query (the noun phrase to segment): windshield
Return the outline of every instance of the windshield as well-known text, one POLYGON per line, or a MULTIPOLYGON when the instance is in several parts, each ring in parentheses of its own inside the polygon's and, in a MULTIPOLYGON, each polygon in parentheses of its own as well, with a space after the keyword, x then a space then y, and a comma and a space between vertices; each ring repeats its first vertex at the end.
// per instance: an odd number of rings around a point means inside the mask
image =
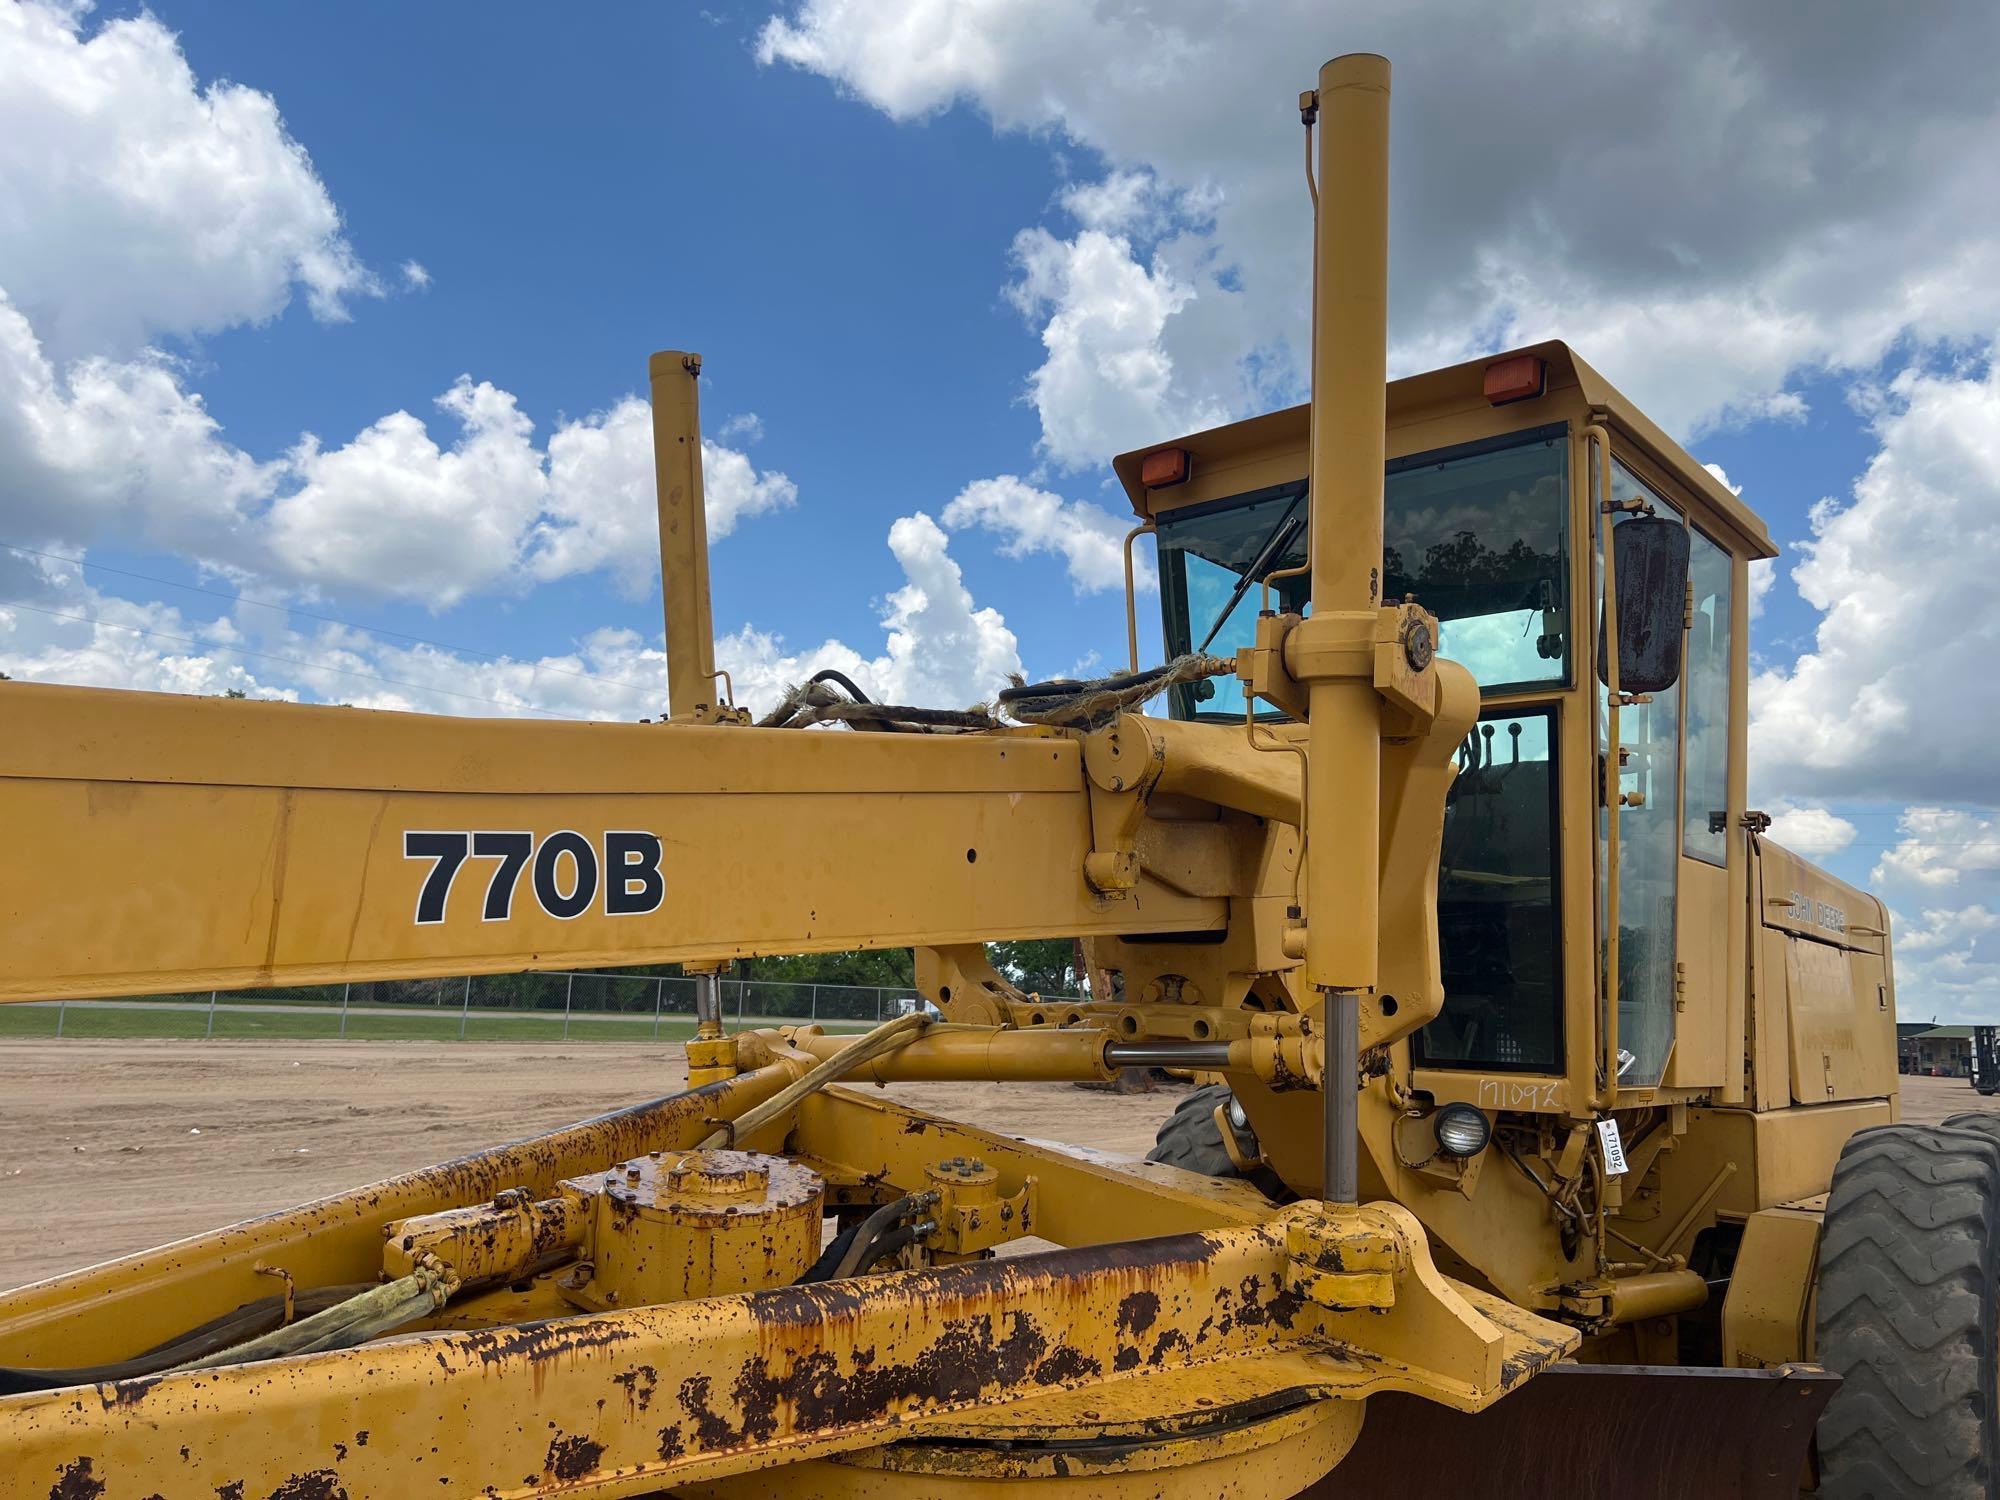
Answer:
MULTIPOLYGON (((1393 602, 1409 594, 1440 619, 1440 653, 1467 666, 1486 692, 1569 681, 1571 636, 1567 592, 1567 429, 1559 426, 1392 462, 1385 477, 1384 598, 1393 602)), ((1174 656, 1198 646, 1248 571, 1293 517, 1307 514, 1306 487, 1302 482, 1165 515, 1158 524, 1168 650, 1174 656)), ((1182 718, 1242 718, 1244 705, 1238 681, 1221 677, 1174 690, 1171 712, 1182 718)), ((1253 581, 1222 620, 1209 650, 1226 656, 1253 640, 1260 593, 1253 581)), ((1275 608, 1307 612, 1309 579, 1281 579, 1273 590, 1275 608)), ((1281 570, 1304 563, 1309 542, 1300 526, 1270 566, 1281 570)))

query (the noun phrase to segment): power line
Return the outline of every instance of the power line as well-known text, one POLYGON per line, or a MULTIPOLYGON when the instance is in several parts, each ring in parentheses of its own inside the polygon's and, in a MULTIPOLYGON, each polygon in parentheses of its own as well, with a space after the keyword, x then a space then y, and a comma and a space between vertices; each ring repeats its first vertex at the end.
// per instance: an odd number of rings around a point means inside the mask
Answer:
MULTIPOLYGON (((131 632, 136 634, 193 646, 205 651, 232 652, 239 655, 288 664, 308 669, 362 678, 415 691, 488 704, 505 709, 518 710, 520 705, 481 695, 469 694, 388 677, 354 668, 343 668, 292 657, 203 641, 199 639, 21 603, 8 603, 0 608, 22 609, 59 619, 131 632)), ((586 722, 574 715, 558 714, 535 705, 528 705, 550 717, 586 722)))
MULTIPOLYGON (((495 661, 510 659, 498 653, 367 625, 286 605, 225 592, 0 540, 0 547, 23 555, 52 560, 84 570, 91 570, 191 592, 237 604, 254 606, 387 638, 415 643, 495 661)), ((662 690, 656 685, 639 685, 589 672, 537 663, 531 669, 597 681, 642 693, 656 693, 662 690)))

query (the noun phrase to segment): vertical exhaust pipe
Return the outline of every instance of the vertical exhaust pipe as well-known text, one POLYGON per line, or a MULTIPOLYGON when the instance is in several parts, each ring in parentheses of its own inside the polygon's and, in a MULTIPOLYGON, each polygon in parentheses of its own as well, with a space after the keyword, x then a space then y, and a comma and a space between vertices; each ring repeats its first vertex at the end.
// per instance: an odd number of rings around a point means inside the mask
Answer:
MULTIPOLYGON (((1376 54, 1351 54, 1324 64, 1318 86, 1319 184, 1315 223, 1310 454, 1313 622, 1350 638, 1372 639, 1374 614, 1381 605, 1386 424, 1389 62, 1376 54)), ((1377 985, 1381 758, 1380 700, 1370 677, 1322 661, 1303 665, 1308 684, 1307 857, 1309 911, 1306 977, 1322 996, 1326 1043, 1323 1198, 1344 1204, 1358 1201, 1356 1086, 1359 996, 1377 985)))
POLYGON ((699 706, 714 702, 715 670, 698 399, 699 354, 662 350, 649 360, 670 712, 676 721, 694 717, 699 706))

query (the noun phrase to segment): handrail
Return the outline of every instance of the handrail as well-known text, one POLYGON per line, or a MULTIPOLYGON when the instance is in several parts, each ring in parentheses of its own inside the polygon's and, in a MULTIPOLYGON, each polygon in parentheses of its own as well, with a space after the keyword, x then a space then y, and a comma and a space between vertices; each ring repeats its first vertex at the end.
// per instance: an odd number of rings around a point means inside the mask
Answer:
POLYGON ((1600 534, 1603 641, 1606 694, 1605 747, 1599 792, 1605 809, 1605 877, 1603 967, 1604 1014, 1601 1028, 1603 1044, 1596 1104, 1607 1110, 1613 1106, 1618 1088, 1619 1016, 1619 882, 1620 700, 1613 517, 1607 510, 1612 491, 1611 447, 1608 429, 1596 420, 1582 428, 1584 444, 1597 442, 1596 486, 1585 483, 1594 527, 1600 534))

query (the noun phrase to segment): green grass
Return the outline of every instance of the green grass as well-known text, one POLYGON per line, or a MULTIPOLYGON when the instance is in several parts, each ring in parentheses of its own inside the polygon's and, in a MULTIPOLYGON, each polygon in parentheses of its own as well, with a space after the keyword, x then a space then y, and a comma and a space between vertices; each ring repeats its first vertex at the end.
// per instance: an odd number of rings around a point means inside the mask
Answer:
MULTIPOLYGON (((210 1035, 207 1010, 96 1006, 80 1001, 67 1006, 61 1018, 64 1038, 201 1038, 210 1035)), ((212 1034, 215 1039, 335 1039, 341 1035, 338 1010, 253 1011, 217 1005, 212 1034)), ((346 1040, 460 1040, 461 1015, 448 1010, 413 1009, 407 1013, 349 1012, 345 1032, 346 1040)), ((464 1020, 466 1041, 533 1042, 565 1040, 563 1016, 525 1012, 519 1015, 474 1014, 464 1020)), ((654 1018, 649 1015, 620 1018, 597 1015, 571 1015, 566 1040, 647 1043, 655 1038, 654 1018)), ((0 1037, 55 1037, 59 1012, 55 1006, 0 1005, 0 1037)), ((657 1040, 679 1042, 694 1034, 691 1018, 664 1015, 658 1022, 657 1040)), ((829 1023, 829 1031, 865 1030, 865 1023, 829 1023)), ((733 1017, 727 1028, 739 1029, 733 1017)))

